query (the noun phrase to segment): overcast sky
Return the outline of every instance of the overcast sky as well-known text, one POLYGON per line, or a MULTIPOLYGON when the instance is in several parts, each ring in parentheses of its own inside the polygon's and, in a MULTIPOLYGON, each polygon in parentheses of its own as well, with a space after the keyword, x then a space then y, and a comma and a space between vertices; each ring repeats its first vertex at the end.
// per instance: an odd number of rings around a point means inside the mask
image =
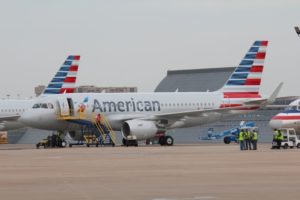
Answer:
POLYGON ((196 0, 113 0, 102 1, 98 0, 18 0, 0 0, 0 53, 1 57, 0 68, 0 82, 1 86, 0 97, 4 97, 8 94, 15 98, 19 93, 23 97, 34 96, 33 88, 40 84, 47 84, 69 53, 82 55, 79 71, 77 85, 118 86, 137 86, 140 92, 152 92, 162 79, 166 76, 167 70, 207 68, 213 67, 236 66, 240 61, 254 40, 270 40, 266 59, 261 92, 269 95, 281 80, 286 82, 279 96, 300 94, 300 38, 295 34, 294 26, 300 25, 300 1, 292 0, 196 0))

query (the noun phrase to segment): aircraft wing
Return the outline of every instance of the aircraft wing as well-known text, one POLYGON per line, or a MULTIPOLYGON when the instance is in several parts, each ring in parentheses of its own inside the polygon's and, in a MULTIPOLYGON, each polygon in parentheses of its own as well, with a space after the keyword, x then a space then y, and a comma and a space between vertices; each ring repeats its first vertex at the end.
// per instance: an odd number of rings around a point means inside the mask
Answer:
POLYGON ((204 117, 208 116, 212 114, 220 115, 225 114, 230 114, 233 110, 237 110, 250 108, 254 106, 237 106, 235 107, 221 108, 213 109, 197 110, 193 111, 181 112, 170 113, 158 114, 152 116, 148 118, 143 118, 141 119, 150 120, 171 119, 178 119, 186 117, 204 117))
POLYGON ((9 116, 4 116, 0 117, 0 122, 7 121, 14 121, 18 119, 19 117, 20 119, 20 115, 13 115, 9 116))

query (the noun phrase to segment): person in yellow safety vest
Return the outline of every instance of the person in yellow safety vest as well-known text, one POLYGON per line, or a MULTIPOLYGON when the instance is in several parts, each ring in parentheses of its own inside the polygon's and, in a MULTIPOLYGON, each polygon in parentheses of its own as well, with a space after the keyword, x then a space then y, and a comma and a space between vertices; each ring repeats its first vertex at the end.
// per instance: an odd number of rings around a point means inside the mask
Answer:
POLYGON ((257 144, 258 138, 258 134, 254 129, 252 132, 251 142, 252 140, 253 150, 257 150, 257 144))
POLYGON ((240 130, 239 137, 238 138, 240 145, 240 149, 241 151, 244 150, 245 146, 244 148, 244 137, 245 135, 243 130, 240 130))
POLYGON ((244 132, 245 136, 245 150, 249 150, 247 149, 251 150, 251 145, 250 136, 250 132, 247 128, 244 132))
POLYGON ((283 140, 283 135, 281 131, 279 130, 275 131, 277 132, 277 139, 276 137, 277 141, 277 149, 280 149, 282 140, 283 140))
POLYGON ((277 129, 274 129, 273 132, 273 142, 277 142, 277 129))

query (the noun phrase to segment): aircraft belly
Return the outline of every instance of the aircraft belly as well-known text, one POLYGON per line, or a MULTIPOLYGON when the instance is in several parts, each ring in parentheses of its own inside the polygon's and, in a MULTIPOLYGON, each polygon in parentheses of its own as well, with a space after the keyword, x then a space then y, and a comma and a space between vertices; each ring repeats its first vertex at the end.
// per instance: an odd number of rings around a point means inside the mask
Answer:
POLYGON ((173 123, 169 128, 171 129, 176 128, 181 128, 190 127, 199 126, 205 124, 211 123, 220 120, 222 117, 222 115, 218 113, 210 113, 210 114, 206 116, 196 117, 186 117, 173 123))

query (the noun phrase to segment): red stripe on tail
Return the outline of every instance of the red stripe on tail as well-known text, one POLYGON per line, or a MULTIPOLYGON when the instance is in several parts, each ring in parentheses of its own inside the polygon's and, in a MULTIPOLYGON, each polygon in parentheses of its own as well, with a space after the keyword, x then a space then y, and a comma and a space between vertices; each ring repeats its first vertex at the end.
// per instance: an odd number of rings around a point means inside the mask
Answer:
POLYGON ((265 57, 266 53, 264 52, 258 52, 256 55, 256 59, 265 59, 265 57))
POLYGON ((258 94, 258 92, 224 92, 223 95, 224 93, 224 98, 261 98, 261 95, 258 94))
POLYGON ((245 85, 260 85, 261 81, 261 79, 246 79, 245 85))
POLYGON ((61 88, 60 90, 60 94, 69 93, 74 93, 75 92, 75 88, 61 88))
POLYGON ((263 66, 261 65, 253 65, 250 70, 250 72, 263 72, 263 66))
POLYGON ((79 55, 75 55, 73 59, 74 60, 80 60, 80 56, 79 55))
POLYGON ((268 45, 268 41, 261 41, 260 47, 261 46, 267 46, 268 45))
POLYGON ((78 65, 72 65, 69 69, 69 71, 78 71, 78 65))
POLYGON ((64 83, 75 83, 76 81, 76 77, 66 77, 64 81, 64 83))

